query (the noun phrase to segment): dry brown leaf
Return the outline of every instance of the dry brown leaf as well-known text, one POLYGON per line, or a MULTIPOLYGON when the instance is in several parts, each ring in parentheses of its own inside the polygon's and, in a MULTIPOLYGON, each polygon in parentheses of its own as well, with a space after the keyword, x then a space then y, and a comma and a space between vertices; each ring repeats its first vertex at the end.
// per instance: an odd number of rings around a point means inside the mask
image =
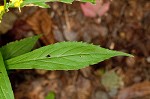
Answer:
POLYGON ((41 10, 37 10, 34 14, 33 12, 33 15, 27 18, 27 22, 35 32, 37 34, 43 34, 43 36, 41 38, 42 42, 46 45, 54 43, 54 37, 52 31, 52 22, 51 18, 48 13, 46 9, 39 9, 41 10))
MULTIPOLYGON (((150 95, 150 82, 148 81, 146 81, 141 83, 135 84, 133 86, 125 88, 126 89, 121 90, 119 94, 117 99, 132 99, 143 97, 149 95, 150 95)), ((144 98, 140 98, 142 99, 144 98)))

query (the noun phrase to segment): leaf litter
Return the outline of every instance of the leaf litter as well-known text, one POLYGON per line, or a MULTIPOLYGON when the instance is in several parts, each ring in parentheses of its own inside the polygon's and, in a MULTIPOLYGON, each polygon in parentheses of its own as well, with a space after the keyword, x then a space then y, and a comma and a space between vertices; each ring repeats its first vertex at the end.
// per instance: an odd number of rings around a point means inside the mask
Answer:
POLYGON ((28 71, 19 70, 12 72, 10 76, 13 87, 15 94, 15 98, 18 99, 26 98, 27 99, 42 99, 51 91, 56 94, 56 99, 109 99, 114 98, 119 99, 119 97, 126 99, 135 98, 133 95, 135 95, 137 99, 148 99, 149 94, 150 68, 147 58, 150 57, 150 40, 149 29, 150 13, 149 11, 150 7, 150 3, 145 0, 138 0, 140 1, 132 0, 127 1, 125 0, 111 0, 111 2, 108 0, 102 2, 105 3, 110 2, 108 11, 105 11, 102 16, 98 16, 91 18, 85 15, 82 10, 81 5, 85 5, 85 3, 74 2, 72 5, 70 5, 59 3, 50 3, 51 9, 44 10, 36 7, 32 8, 23 8, 22 13, 13 12, 18 18, 14 23, 14 27, 7 32, 7 33, 2 35, 0 40, 7 42, 8 38, 14 40, 23 38, 32 35, 38 34, 42 32, 46 33, 47 36, 40 40, 44 42, 38 46, 41 46, 53 43, 53 42, 70 40, 90 42, 96 44, 100 45, 103 47, 109 48, 117 50, 121 50, 132 53, 136 57, 132 58, 125 57, 116 57, 98 64, 91 68, 91 67, 77 71, 49 71, 27 70, 28 71), (117 90, 113 90, 118 94, 110 93, 106 87, 102 85, 101 79, 103 74, 97 74, 97 71, 101 70, 105 70, 106 74, 110 70, 118 68, 116 72, 122 79, 124 86, 119 87, 117 90), (38 22, 43 20, 42 27, 40 22, 38 22), (42 19, 40 17, 41 13, 43 13, 42 19))

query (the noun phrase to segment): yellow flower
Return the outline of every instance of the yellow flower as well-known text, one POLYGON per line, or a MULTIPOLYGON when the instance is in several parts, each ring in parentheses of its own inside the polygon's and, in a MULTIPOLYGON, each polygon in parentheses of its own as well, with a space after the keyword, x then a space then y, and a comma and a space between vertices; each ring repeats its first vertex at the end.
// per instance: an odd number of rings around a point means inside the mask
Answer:
POLYGON ((1 20, 5 10, 4 7, 5 6, 0 6, 0 22, 1 24, 1 20))
POLYGON ((23 1, 21 0, 16 0, 16 2, 14 4, 15 7, 20 7, 20 6, 23 1))
POLYGON ((0 6, 0 13, 4 11, 4 6, 0 6))
POLYGON ((20 12, 20 6, 22 2, 23 4, 23 0, 10 0, 13 4, 14 2, 14 7, 18 7, 19 9, 20 12))

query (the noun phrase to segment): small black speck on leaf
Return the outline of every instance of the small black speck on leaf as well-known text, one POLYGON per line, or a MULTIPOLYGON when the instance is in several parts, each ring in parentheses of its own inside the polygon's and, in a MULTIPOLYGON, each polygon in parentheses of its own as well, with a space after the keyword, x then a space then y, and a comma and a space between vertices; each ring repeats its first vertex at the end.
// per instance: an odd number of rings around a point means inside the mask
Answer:
POLYGON ((52 56, 48 55, 45 57, 49 57, 48 58, 52 56))

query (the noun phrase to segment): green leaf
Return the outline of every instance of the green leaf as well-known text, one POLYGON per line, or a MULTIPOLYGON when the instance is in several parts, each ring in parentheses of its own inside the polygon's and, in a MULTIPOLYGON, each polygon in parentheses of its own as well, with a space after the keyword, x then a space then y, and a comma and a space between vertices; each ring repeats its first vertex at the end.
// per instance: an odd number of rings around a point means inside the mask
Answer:
POLYGON ((36 69, 55 70, 75 70, 83 68, 90 65, 95 64, 109 58, 116 56, 130 56, 132 55, 121 52, 114 51, 102 48, 101 47, 90 44, 78 42, 60 42, 62 43, 57 43, 53 45, 49 45, 38 49, 20 56, 10 59, 6 61, 7 67, 7 69, 36 69))
MULTIPOLYGON (((26 5, 39 3, 52 2, 60 2, 67 3, 71 4, 74 0, 24 0, 22 4, 22 6, 26 6, 26 5)), ((96 1, 94 0, 81 0, 81 2, 89 2, 94 3, 96 1)))
POLYGON ((45 99, 55 99, 55 93, 54 92, 50 92, 46 97, 45 99))
POLYGON ((59 2, 67 3, 71 4, 74 0, 59 0, 59 2))
POLYGON ((94 4, 95 4, 95 0, 81 0, 81 2, 90 2, 94 4))
MULTIPOLYGON (((63 2, 62 0, 24 0, 22 4, 22 6, 26 6, 26 5, 39 3, 52 2, 56 1, 63 2)), ((68 3, 72 3, 72 0, 67 0, 68 3)))
POLYGON ((1 48, 0 49, 1 52, 3 56, 4 60, 5 60, 18 56, 26 53, 30 51, 31 51, 31 50, 37 41, 39 37, 40 36, 34 36, 32 37, 26 38, 19 41, 17 41, 9 43, 1 48))
POLYGON ((0 53, 0 99, 14 99, 13 90, 12 92, 11 84, 9 80, 5 66, 3 60, 1 52, 0 53))

